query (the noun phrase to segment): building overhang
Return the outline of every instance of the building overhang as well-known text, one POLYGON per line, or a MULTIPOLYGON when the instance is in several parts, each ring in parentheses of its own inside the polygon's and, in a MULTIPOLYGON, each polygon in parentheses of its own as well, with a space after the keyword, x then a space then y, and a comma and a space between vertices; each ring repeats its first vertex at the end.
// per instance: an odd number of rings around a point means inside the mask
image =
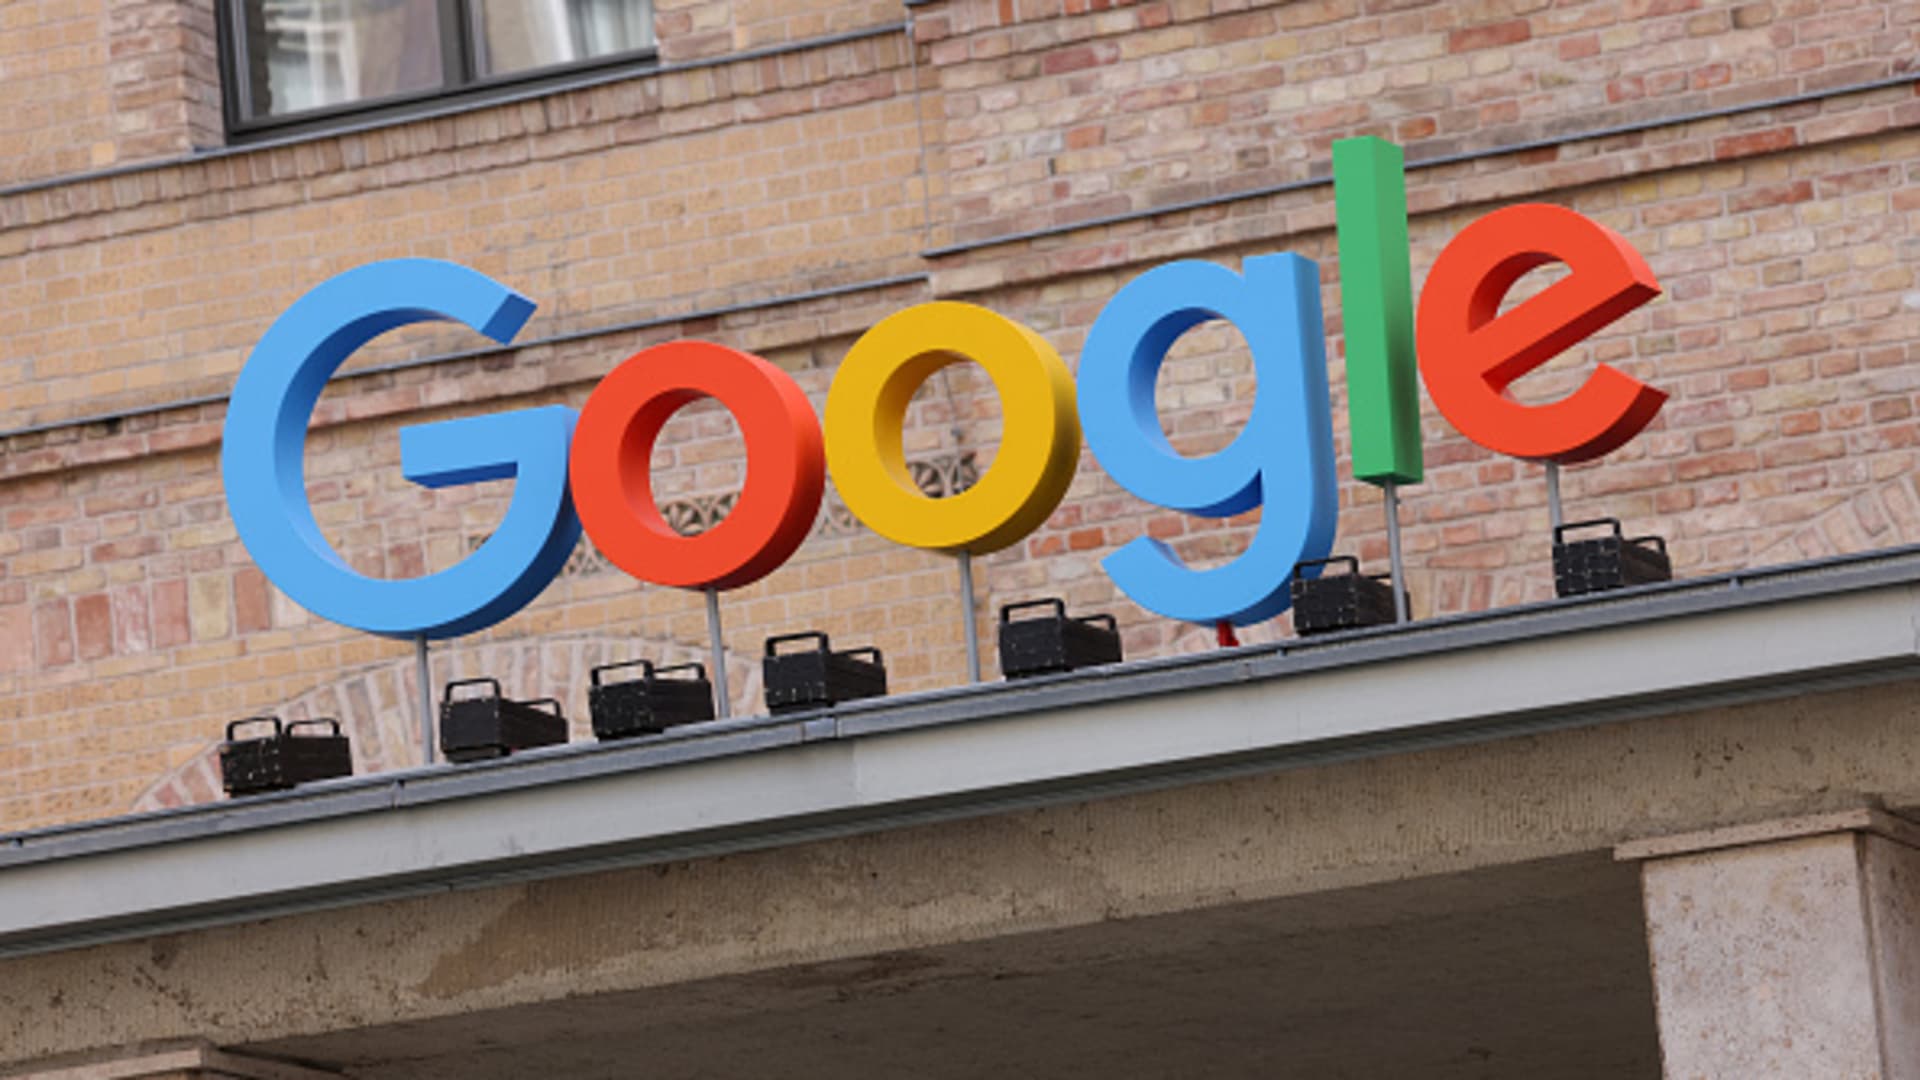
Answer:
POLYGON ((294 792, 0 837, 0 955, 25 954, 368 901, 718 854, 1341 760, 1380 756, 1911 677, 1920 674, 1920 548, 1906 548, 1320 638, 1129 664, 1019 683, 967 686, 843 706, 834 713, 714 722, 627 744, 576 744, 480 765, 436 767, 313 785, 294 792))

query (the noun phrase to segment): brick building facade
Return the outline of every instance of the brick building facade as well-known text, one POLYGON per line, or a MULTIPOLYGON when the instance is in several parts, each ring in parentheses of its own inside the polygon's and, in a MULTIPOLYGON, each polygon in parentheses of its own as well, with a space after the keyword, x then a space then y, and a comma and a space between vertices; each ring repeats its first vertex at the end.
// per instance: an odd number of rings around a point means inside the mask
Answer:
MULTIPOLYGON (((1608 460, 1567 472, 1569 506, 1668 536, 1681 575, 1920 541, 1917 457, 1920 317, 1915 60, 1920 4, 1887 0, 1289 0, 801 2, 659 0, 657 62, 363 123, 226 144, 212 0, 24 0, 0 11, 0 311, 0 814, 0 829, 21 829, 217 797, 208 755, 227 720, 262 712, 345 717, 365 772, 415 762, 408 647, 318 621, 274 592, 234 537, 217 471, 223 393, 268 322, 314 282, 369 259, 406 255, 454 259, 501 279, 541 304, 513 348, 444 329, 403 332, 362 356, 326 392, 309 444, 309 492, 331 542, 360 571, 401 577, 451 565, 499 520, 506 484, 427 492, 399 476, 397 427, 432 419, 583 398, 596 380, 642 345, 692 335, 759 352, 793 373, 817 405, 846 346, 881 316, 927 298, 968 299, 1025 321, 1073 361, 1094 316, 1123 281, 1156 262, 1295 251, 1321 262, 1338 443, 1344 423, 1329 144, 1349 134, 1381 134, 1407 148, 1416 284, 1440 247, 1472 217, 1512 200, 1562 202, 1621 231, 1648 257, 1667 294, 1520 387, 1544 400, 1605 359, 1673 394, 1654 427, 1608 460)), ((811 627, 885 649, 897 689, 934 688, 964 678, 952 565, 868 534, 831 497, 812 538, 783 570, 724 601, 740 708, 759 710, 754 657, 766 634, 811 627)), ((1482 452, 1429 411, 1426 484, 1404 492, 1410 585, 1417 615, 1501 606, 1551 595, 1541 470, 1482 452)), ((439 675, 496 672, 523 696, 554 694, 583 716, 585 669, 636 649, 692 655, 706 635, 698 596, 636 584, 586 548, 523 614, 441 651, 439 675)), ((1142 531, 1167 539, 1189 560, 1225 559, 1246 542, 1252 519, 1191 519, 1134 501, 1084 456, 1073 490, 1043 530, 977 567, 982 625, 1002 603, 1048 593, 1119 614, 1132 658, 1209 647, 1212 632, 1151 617, 1115 594, 1097 559, 1142 531)), ((1183 451, 1220 446, 1249 408, 1252 375, 1234 334, 1223 327, 1188 334, 1161 377, 1164 424, 1183 451)), ((953 490, 990 465, 998 414, 990 386, 962 367, 934 379, 918 398, 908 445, 929 491, 953 490)), ((715 519, 739 480, 739 443, 723 410, 691 408, 672 422, 657 471, 669 514, 694 529, 715 519)), ((1381 564, 1386 544, 1378 494, 1350 480, 1344 458, 1340 549, 1381 564)), ((1284 619, 1244 636, 1284 636, 1284 619)))

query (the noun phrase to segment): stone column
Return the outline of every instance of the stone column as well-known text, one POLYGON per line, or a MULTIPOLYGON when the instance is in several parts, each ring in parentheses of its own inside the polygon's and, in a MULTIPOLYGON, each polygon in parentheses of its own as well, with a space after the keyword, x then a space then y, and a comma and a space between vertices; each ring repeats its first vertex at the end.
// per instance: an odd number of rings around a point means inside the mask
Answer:
POLYGON ((1671 1080, 1756 1080, 1819 1077, 1835 1080, 1920 1080, 1920 827, 1876 810, 1861 810, 1626 844, 1618 857, 1641 862, 1645 913, 1665 1076, 1671 1080))
POLYGON ((223 1051, 203 1041, 144 1044, 30 1068, 27 1072, 7 1074, 11 1080, 337 1080, 340 1074, 223 1051))

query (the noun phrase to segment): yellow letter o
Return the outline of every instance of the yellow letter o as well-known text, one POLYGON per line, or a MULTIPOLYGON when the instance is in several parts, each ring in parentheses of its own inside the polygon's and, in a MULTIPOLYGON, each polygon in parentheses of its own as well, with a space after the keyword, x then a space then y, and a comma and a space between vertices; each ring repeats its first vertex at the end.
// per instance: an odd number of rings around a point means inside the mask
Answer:
POLYGON ((1058 353, 1033 330, 1014 320, 973 304, 943 301, 920 304, 882 319, 853 345, 830 386, 824 413, 825 450, 830 473, 847 508, 877 533, 900 544, 927 549, 985 554, 1014 544, 1044 522, 1064 496, 1077 468, 1080 438, 1073 377, 1058 353), (921 384, 942 366, 971 360, 989 373, 1000 400, 1003 418, 1002 442, 990 467, 975 485, 958 495, 930 499, 915 485, 904 458, 903 425, 910 400, 921 384))

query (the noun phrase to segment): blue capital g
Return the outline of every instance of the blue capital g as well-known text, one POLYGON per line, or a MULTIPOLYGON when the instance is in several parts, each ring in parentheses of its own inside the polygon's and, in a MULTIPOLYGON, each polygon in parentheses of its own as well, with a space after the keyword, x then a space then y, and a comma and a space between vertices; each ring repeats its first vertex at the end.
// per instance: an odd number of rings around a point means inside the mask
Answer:
POLYGON ((1167 545, 1153 538, 1135 538, 1102 561, 1110 577, 1136 603, 1165 617, 1210 624, 1223 619, 1243 625, 1273 618, 1290 606, 1289 583, 1297 563, 1326 557, 1334 541, 1338 506, 1318 267, 1300 255, 1279 254, 1246 259, 1242 275, 1216 264, 1194 261, 1171 262, 1143 273, 1120 289, 1095 320, 1081 357, 1079 403, 1084 436, 1101 466, 1122 488, 1154 504, 1206 517, 1225 517, 1260 507, 1263 515, 1249 547, 1231 563, 1203 570, 1187 567, 1167 545), (1186 458, 1173 448, 1160 427, 1154 398, 1156 377, 1168 350, 1186 330, 1217 317, 1239 329, 1251 352, 1258 387, 1250 417, 1234 441, 1210 457, 1186 458))
POLYGON ((567 462, 575 414, 569 407, 549 406, 401 428, 402 475, 428 488, 510 478, 516 483, 500 526, 474 553, 447 569, 412 580, 380 580, 358 574, 341 559, 321 533, 306 495, 303 459, 307 429, 324 386, 350 355, 381 333, 416 322, 443 320, 461 323, 500 343, 510 341, 534 310, 532 301, 472 269, 440 260, 398 259, 368 264, 330 278, 301 297, 270 327, 245 364, 231 395, 222 441, 222 471, 228 506, 241 540, 267 577, 289 597, 319 616, 356 629, 388 636, 443 638, 473 632, 504 619, 532 600, 561 569, 582 532, 568 493, 567 462))

